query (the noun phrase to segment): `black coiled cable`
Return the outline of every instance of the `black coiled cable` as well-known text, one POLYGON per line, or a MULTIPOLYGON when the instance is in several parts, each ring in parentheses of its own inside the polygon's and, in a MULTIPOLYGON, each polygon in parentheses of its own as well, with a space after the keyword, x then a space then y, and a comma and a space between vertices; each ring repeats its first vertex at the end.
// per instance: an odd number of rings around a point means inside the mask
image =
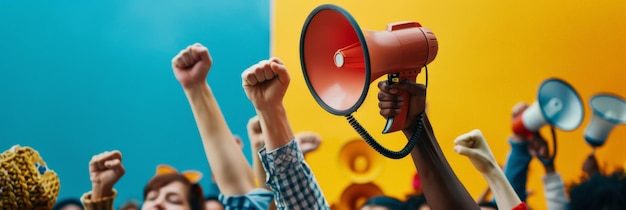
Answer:
POLYGON ((411 151, 415 146, 420 138, 420 136, 423 130, 423 123, 422 118, 423 120, 424 113, 422 112, 418 118, 418 123, 417 127, 415 131, 405 146, 399 151, 393 151, 388 149, 377 142, 361 125, 351 114, 346 116, 350 124, 354 129, 374 150, 388 158, 396 159, 400 159, 406 157, 411 151))

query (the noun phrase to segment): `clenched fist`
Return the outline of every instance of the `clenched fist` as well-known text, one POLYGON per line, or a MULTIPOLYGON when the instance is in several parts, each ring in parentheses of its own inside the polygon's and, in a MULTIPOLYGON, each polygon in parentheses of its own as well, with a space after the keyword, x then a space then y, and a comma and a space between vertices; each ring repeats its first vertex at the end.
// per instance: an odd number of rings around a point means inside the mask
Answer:
POLYGON ((469 158, 471 162, 478 171, 482 173, 487 173, 492 169, 498 167, 498 166, 492 153, 481 131, 476 129, 468 133, 464 134, 457 137, 454 141, 454 151, 469 158))
POLYGON ((175 77, 181 84, 184 88, 188 88, 198 84, 206 83, 206 78, 208 74, 209 70, 212 65, 212 59, 209 53, 207 48, 198 43, 188 46, 188 47, 180 51, 172 60, 172 68, 174 72, 175 77))
POLYGON ((281 105, 288 86, 290 81, 290 76, 282 61, 275 57, 268 60, 261 61, 245 70, 242 74, 242 85, 247 96, 257 109, 263 109, 269 107, 273 107, 281 105))
POLYGON ((110 194, 115 183, 124 175, 125 171, 121 161, 123 157, 119 151, 109 151, 93 156, 89 164, 89 172, 93 190, 94 195, 94 199, 101 194, 110 194))

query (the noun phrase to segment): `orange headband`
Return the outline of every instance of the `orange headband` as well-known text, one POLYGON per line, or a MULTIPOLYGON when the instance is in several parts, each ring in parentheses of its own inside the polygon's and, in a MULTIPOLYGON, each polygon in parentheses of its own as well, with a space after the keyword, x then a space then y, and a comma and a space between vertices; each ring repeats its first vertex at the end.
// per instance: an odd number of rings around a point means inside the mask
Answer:
MULTIPOLYGON (((193 184, 197 184, 201 179, 203 175, 201 172, 193 170, 188 170, 181 173, 180 174, 186 178, 189 182, 193 184)), ((156 175, 173 174, 179 174, 179 173, 176 169, 171 166, 163 164, 157 166, 156 175)))

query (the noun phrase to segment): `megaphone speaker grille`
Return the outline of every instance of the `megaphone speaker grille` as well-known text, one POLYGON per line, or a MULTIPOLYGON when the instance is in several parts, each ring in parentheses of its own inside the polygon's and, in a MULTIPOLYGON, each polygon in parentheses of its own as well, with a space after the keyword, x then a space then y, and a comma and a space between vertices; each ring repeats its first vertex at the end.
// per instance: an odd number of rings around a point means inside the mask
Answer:
POLYGON ((562 130, 569 131, 576 129, 582 122, 584 114, 583 104, 580 96, 571 85, 560 79, 549 79, 542 83, 539 89, 538 98, 537 102, 538 102, 544 117, 550 124, 562 130))
POLYGON ((301 63, 304 76, 310 91, 318 103, 327 111, 336 115, 346 116, 358 109, 363 102, 369 88, 370 78, 369 55, 364 35, 356 21, 346 10, 334 5, 323 5, 316 8, 307 18, 301 36, 300 49, 301 63), (348 52, 353 52, 360 56, 350 56, 350 54, 338 54, 338 49, 348 52))

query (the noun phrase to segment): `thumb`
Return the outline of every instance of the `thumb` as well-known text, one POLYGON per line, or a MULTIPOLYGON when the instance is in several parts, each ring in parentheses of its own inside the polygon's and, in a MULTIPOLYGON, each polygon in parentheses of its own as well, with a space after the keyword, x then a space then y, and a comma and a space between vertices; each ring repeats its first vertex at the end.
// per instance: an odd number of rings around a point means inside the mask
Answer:
POLYGON ((273 73, 274 72, 278 77, 279 81, 280 81, 285 84, 288 84, 290 81, 290 76, 287 70, 284 65, 274 62, 272 62, 270 66, 273 73))
POLYGON ((114 159, 112 160, 107 160, 104 164, 105 167, 108 168, 113 168, 121 164, 121 161, 118 159, 114 159))
POLYGON ((466 156, 470 158, 474 157, 478 155, 477 151, 475 149, 471 149, 471 148, 459 145, 455 145, 454 147, 454 151, 459 154, 466 156))

